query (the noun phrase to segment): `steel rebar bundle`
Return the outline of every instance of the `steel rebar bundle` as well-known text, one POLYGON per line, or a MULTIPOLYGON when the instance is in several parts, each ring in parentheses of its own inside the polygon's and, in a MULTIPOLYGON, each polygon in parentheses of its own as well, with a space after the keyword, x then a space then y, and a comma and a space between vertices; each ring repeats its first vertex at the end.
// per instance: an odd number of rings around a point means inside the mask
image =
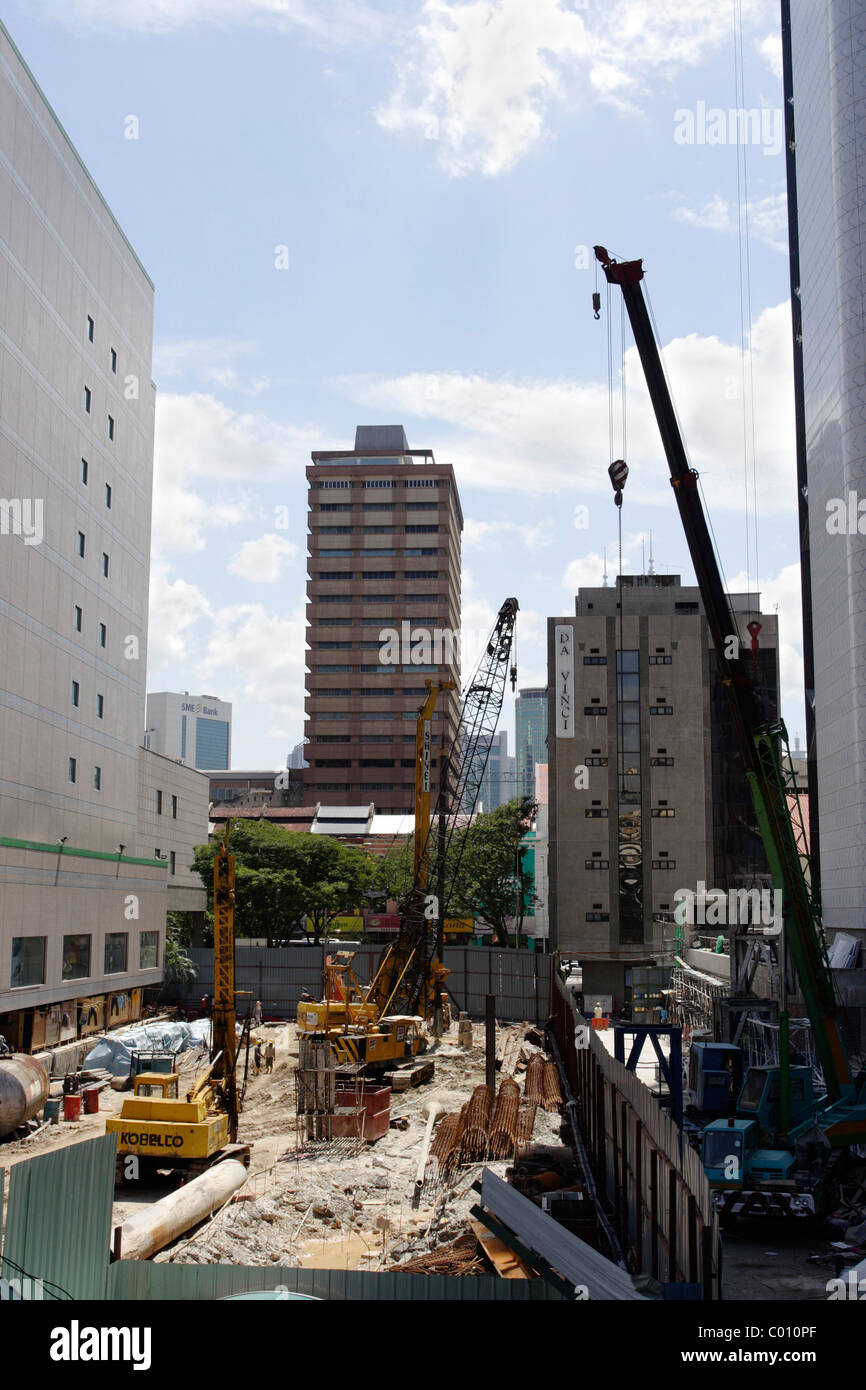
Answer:
POLYGON ((456 1167, 459 1160, 463 1116, 462 1111, 458 1114, 446 1114, 439 1123, 432 1142, 425 1175, 426 1181, 435 1182, 441 1177, 446 1176, 456 1167))
POLYGON ((556 1064, 552 1060, 544 1063, 542 1104, 545 1111, 561 1112, 563 1101, 556 1064))
POLYGON ((535 1102, 528 1103, 524 1102, 518 1114, 517 1129, 517 1146, 519 1147, 530 1143, 534 1127, 537 1110, 537 1106, 535 1102))
POLYGON ((520 1104, 520 1090, 518 1084, 509 1078, 502 1081, 497 1098, 489 1135, 489 1152, 491 1158, 505 1158, 513 1154, 516 1145, 518 1116, 520 1104))
POLYGON ((461 1161, 466 1162, 487 1157, 488 1152, 490 1124, 494 1101, 493 1089, 485 1084, 475 1088, 466 1109, 464 1127, 461 1139, 461 1161))
POLYGON ((479 1251, 477 1239, 470 1232, 445 1245, 441 1246, 434 1250, 417 1256, 403 1264, 392 1265, 388 1268, 402 1273, 408 1272, 432 1274, 477 1275, 484 1273, 486 1269, 485 1263, 479 1251))
POLYGON ((526 1100, 538 1104, 543 1101, 543 1080, 545 1064, 543 1056, 539 1053, 533 1053, 527 1066, 524 1088, 524 1095, 526 1100))

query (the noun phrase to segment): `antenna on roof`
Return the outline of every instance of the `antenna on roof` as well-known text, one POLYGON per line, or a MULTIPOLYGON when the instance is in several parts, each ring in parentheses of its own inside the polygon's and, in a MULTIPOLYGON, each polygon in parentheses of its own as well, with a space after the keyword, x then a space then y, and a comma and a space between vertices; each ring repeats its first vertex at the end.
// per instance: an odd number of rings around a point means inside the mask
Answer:
POLYGON ((606 545, 603 549, 604 562, 603 563, 603 587, 608 587, 608 579, 606 561, 606 545))
POLYGON ((650 552, 649 557, 649 565, 648 574, 652 576, 655 573, 652 549, 652 532, 650 529, 649 536, 649 548, 650 552))

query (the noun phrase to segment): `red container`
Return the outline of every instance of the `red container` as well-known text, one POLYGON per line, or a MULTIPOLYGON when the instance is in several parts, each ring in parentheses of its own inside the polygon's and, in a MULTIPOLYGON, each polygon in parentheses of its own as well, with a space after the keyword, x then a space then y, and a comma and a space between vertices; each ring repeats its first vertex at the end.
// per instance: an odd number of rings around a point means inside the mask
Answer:
POLYGON ((80 1094, 68 1094, 64 1096, 64 1121, 76 1121, 80 1119, 81 1111, 81 1095, 80 1094))
MULTIPOLYGON (((369 1142, 374 1142, 388 1132, 390 1121, 390 1105, 391 1087, 374 1084, 363 1084, 359 1099, 363 1112, 363 1138, 369 1142)), ((345 1088, 337 1084, 337 1107, 332 1125, 333 1137, 360 1137, 360 1121, 362 1117, 355 1109, 356 1093, 354 1084, 348 1084, 345 1088)))
POLYGON ((99 1112, 99 1088, 95 1086, 84 1087, 82 1094, 84 1099, 84 1114, 94 1114, 99 1112))

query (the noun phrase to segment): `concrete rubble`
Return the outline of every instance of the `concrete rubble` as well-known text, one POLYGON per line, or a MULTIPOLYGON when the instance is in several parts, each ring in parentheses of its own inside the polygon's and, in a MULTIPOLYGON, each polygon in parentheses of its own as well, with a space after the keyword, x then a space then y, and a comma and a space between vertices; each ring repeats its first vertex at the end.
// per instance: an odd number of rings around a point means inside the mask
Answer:
MULTIPOLYGON (((441 1250, 443 1267, 450 1263, 468 1273, 484 1269, 467 1256, 467 1215, 478 1199, 471 1185, 479 1178, 485 1160, 457 1166, 440 1184, 427 1184, 414 1203, 416 1172, 427 1122, 427 1106, 436 1101, 443 1113, 458 1113, 484 1081, 484 1026, 475 1024, 471 1047, 458 1045, 456 1024, 431 1055, 436 1059, 434 1081, 392 1097, 391 1119, 407 1123, 406 1129, 392 1126, 382 1139, 353 1156, 332 1153, 322 1144, 309 1158, 294 1133, 296 1043, 293 1025, 272 1028, 278 1055, 273 1075, 251 1079, 241 1123, 241 1138, 254 1144, 251 1176, 241 1192, 192 1236, 155 1256, 158 1261, 299 1265, 338 1268, 383 1269, 414 1262, 441 1250)), ((544 1143, 558 1143, 561 1118, 538 1108, 533 1138, 544 1143)), ((541 1052, 535 1043, 524 1043, 513 1063, 518 1078, 530 1055, 541 1052)), ((503 1177, 511 1156, 487 1160, 487 1166, 503 1177)))

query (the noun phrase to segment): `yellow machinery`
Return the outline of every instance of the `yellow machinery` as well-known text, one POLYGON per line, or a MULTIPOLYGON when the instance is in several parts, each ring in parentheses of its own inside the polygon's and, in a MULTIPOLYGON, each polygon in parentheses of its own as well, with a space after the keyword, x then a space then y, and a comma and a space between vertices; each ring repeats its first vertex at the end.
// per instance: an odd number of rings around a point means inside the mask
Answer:
POLYGON ((214 860, 214 991, 212 1011, 212 1044, 210 1065, 183 1100, 179 1099, 177 1074, 140 1073, 135 1080, 133 1096, 124 1100, 119 1117, 106 1120, 106 1133, 118 1133, 118 1178, 125 1176, 125 1158, 132 1154, 156 1167, 183 1167, 192 1172, 203 1171, 215 1158, 236 1157, 249 1164, 249 1145, 236 1144, 239 1107, 236 1080, 236 1060, 234 966, 234 858, 228 848, 230 822, 214 860))
POLYGON ((456 689, 453 681, 426 679, 428 694, 417 716, 416 743, 413 891, 398 943, 388 949, 370 986, 361 986, 351 967, 355 952, 339 952, 325 965, 325 998, 321 1001, 300 1001, 297 1018, 299 1036, 326 1036, 338 1066, 360 1064, 372 1069, 394 1063, 427 1051, 425 1020, 434 1012, 447 971, 435 955, 423 964, 416 991, 419 1013, 390 1013, 414 964, 418 970, 428 921, 424 911, 428 883, 430 812, 430 778, 432 743, 432 719, 440 691, 456 689))

